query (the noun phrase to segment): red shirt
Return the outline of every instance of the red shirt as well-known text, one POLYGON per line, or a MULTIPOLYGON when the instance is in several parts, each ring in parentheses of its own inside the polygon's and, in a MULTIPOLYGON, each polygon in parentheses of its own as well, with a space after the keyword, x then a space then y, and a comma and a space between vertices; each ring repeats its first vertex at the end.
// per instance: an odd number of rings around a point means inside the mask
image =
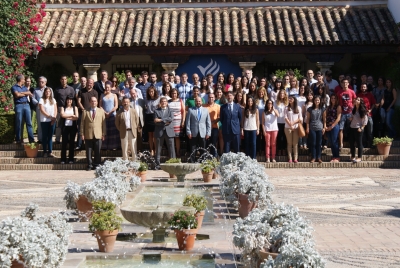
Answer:
MULTIPOLYGON (((341 89, 342 91, 342 87, 339 85, 335 87, 334 92, 335 95, 338 95, 338 93, 341 89)), ((351 85, 349 85, 348 88, 354 91, 351 85)))
MULTIPOLYGON (((376 102, 375 98, 371 92, 366 91, 365 94, 361 92, 357 94, 357 97, 362 98, 367 109, 367 110, 371 110, 373 106, 374 106, 376 102)), ((370 116, 372 116, 372 112, 367 114, 370 116)))
POLYGON ((356 95, 352 89, 349 89, 345 90, 341 89, 336 94, 339 100, 340 104, 342 108, 342 114, 349 114, 352 112, 353 106, 353 102, 356 97, 356 95))

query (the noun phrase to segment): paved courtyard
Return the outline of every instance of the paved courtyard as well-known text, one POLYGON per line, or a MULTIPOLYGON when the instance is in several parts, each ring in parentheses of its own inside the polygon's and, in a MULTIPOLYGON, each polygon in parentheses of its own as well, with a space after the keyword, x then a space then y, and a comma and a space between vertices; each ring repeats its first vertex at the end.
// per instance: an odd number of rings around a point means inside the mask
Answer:
MULTIPOLYGON (((267 169, 266 171, 276 188, 273 196, 274 202, 285 202, 299 207, 302 214, 310 220, 315 230, 315 237, 317 248, 327 261, 328 268, 352 267, 400 267, 400 169, 267 169)), ((41 212, 45 213, 56 210, 65 210, 63 187, 68 179, 81 183, 91 180, 94 172, 75 171, 0 171, 1 186, 0 193, 0 219, 18 215, 23 208, 31 202, 39 203, 41 212)), ((224 214, 223 204, 214 204, 214 210, 217 214, 216 224, 203 226, 202 233, 210 234, 210 240, 199 241, 196 245, 197 252, 208 253, 214 251, 222 256, 218 262, 233 265, 229 259, 232 252, 239 253, 238 249, 234 250, 229 242, 232 228, 234 215, 224 214)), ((70 253, 64 267, 74 267, 85 254, 93 254, 98 245, 87 231, 87 223, 73 223, 75 232, 71 237, 70 253)), ((124 252, 134 254, 146 249, 151 249, 153 245, 144 241, 133 245, 122 242, 116 243, 116 253, 122 256, 124 252)), ((149 230, 127 224, 124 231, 146 234, 149 230)), ((148 176, 156 178, 164 178, 168 175, 162 171, 149 171, 148 176)), ((173 252, 176 245, 168 242, 164 247, 173 252)), ((189 179, 201 176, 199 172, 189 175, 189 179)))

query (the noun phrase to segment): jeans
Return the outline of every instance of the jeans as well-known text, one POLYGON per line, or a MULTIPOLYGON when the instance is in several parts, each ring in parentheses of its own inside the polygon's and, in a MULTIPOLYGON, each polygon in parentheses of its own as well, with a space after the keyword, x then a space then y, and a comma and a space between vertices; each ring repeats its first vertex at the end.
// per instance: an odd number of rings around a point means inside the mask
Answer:
POLYGON ((218 155, 217 150, 217 144, 218 140, 219 130, 218 128, 212 128, 211 131, 211 136, 208 140, 208 145, 206 146, 210 146, 211 144, 214 145, 210 147, 210 153, 215 157, 219 156, 218 155))
POLYGON ((394 109, 392 108, 388 110, 390 111, 386 111, 386 119, 385 121, 387 129, 387 133, 390 138, 394 138, 396 135, 395 127, 393 123, 393 121, 394 109))
POLYGON ((253 159, 257 158, 256 157, 256 144, 257 130, 244 130, 244 138, 245 150, 245 154, 253 159))
POLYGON ((312 159, 321 159, 321 153, 322 135, 322 130, 311 130, 310 128, 309 134, 309 138, 308 136, 310 147, 311 145, 311 151, 312 159))
POLYGON ((332 128, 332 130, 326 132, 328 137, 329 145, 330 143, 333 158, 339 158, 339 148, 338 139, 339 129, 339 125, 336 125, 336 126, 332 128))
POLYGON ((26 123, 26 124, 28 135, 29 142, 34 142, 33 129, 32 130, 31 112, 30 107, 28 103, 22 104, 18 104, 18 102, 15 106, 15 138, 16 142, 20 142, 24 139, 21 136, 23 132, 22 133, 21 129, 23 119, 26 123))
POLYGON ((269 159, 275 159, 276 151, 276 143, 278 131, 266 131, 265 139, 266 143, 265 151, 266 153, 266 158, 269 159))
POLYGON ((53 136, 56 123, 55 122, 52 126, 51 122, 41 122, 42 134, 42 139, 43 153, 52 153, 52 146, 53 142, 52 137, 53 136))
POLYGON ((359 133, 358 128, 351 128, 350 131, 349 140, 350 144, 351 158, 354 158, 355 156, 355 143, 357 143, 358 151, 358 158, 360 158, 362 157, 363 149, 362 139, 364 130, 360 132, 359 133))
POLYGON ((62 129, 62 146, 61 157, 61 161, 66 162, 66 156, 67 144, 69 144, 68 162, 69 161, 73 161, 74 159, 74 152, 75 138, 77 130, 77 126, 64 126, 62 129))

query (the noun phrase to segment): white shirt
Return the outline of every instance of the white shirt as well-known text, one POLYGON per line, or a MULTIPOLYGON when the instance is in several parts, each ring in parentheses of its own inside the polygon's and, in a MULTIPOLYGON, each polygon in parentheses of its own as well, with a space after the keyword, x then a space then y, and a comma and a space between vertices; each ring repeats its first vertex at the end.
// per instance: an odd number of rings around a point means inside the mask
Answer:
MULTIPOLYGON (((303 120, 302 113, 302 111, 300 107, 296 107, 298 108, 298 112, 297 114, 292 111, 294 110, 289 111, 287 106, 285 109, 285 118, 286 118, 292 123, 298 119, 299 119, 303 120)), ((285 128, 290 128, 290 127, 285 121, 285 128)), ((294 124, 293 127, 293 128, 297 128, 298 126, 298 124, 294 124)))
MULTIPOLYGON (((50 103, 50 101, 46 100, 46 103, 44 103, 44 99, 42 97, 39 102, 39 104, 41 104, 46 113, 53 117, 54 117, 55 113, 54 112, 54 108, 56 104, 56 102, 54 98, 53 100, 53 104, 50 103)), ((45 116, 44 114, 40 113, 40 122, 51 122, 51 119, 45 116)))
MULTIPOLYGON (((136 88, 135 87, 137 98, 143 99, 143 96, 140 89, 136 88)), ((130 89, 128 89, 128 93, 125 93, 125 96, 129 98, 131 98, 130 93, 129 94, 130 89)))
MULTIPOLYGON (((64 109, 64 114, 69 116, 73 116, 74 114, 74 110, 72 106, 70 109, 64 109)), ((71 126, 73 125, 73 121, 69 119, 65 119, 65 126, 71 126)))
POLYGON ((268 114, 263 113, 264 119, 264 127, 266 131, 278 131, 277 118, 278 118, 273 111, 272 113, 267 115, 268 114))
POLYGON ((279 115, 277 119, 277 123, 281 123, 281 124, 285 123, 285 116, 284 112, 286 107, 284 103, 282 103, 278 105, 277 102, 274 102, 275 109, 278 111, 279 115))
POLYGON ((125 122, 126 128, 127 129, 131 129, 130 113, 130 109, 126 110, 124 109, 125 122))

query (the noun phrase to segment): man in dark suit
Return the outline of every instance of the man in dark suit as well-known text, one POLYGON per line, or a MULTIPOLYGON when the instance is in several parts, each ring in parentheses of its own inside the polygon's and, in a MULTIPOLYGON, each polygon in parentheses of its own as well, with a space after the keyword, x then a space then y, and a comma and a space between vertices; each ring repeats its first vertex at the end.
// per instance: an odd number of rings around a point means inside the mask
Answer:
POLYGON ((229 102, 221 106, 220 117, 220 121, 222 124, 222 131, 224 142, 224 153, 230 152, 232 146, 232 150, 235 154, 239 151, 240 143, 240 123, 242 119, 242 111, 239 105, 233 102, 234 96, 232 92, 233 91, 229 91, 227 98, 229 102))
POLYGON ((105 84, 108 80, 108 75, 107 71, 103 70, 101 72, 101 78, 100 80, 95 82, 94 87, 94 88, 97 92, 99 97, 99 99, 104 92, 105 86, 105 84))
POLYGON ((171 123, 173 120, 173 114, 167 105, 168 103, 166 97, 160 97, 160 107, 154 111, 154 117, 155 127, 154 136, 156 140, 156 163, 158 167, 160 163, 160 158, 161 150, 165 140, 167 140, 167 145, 169 153, 170 158, 175 158, 175 150, 174 141, 175 133, 173 127, 171 123))

